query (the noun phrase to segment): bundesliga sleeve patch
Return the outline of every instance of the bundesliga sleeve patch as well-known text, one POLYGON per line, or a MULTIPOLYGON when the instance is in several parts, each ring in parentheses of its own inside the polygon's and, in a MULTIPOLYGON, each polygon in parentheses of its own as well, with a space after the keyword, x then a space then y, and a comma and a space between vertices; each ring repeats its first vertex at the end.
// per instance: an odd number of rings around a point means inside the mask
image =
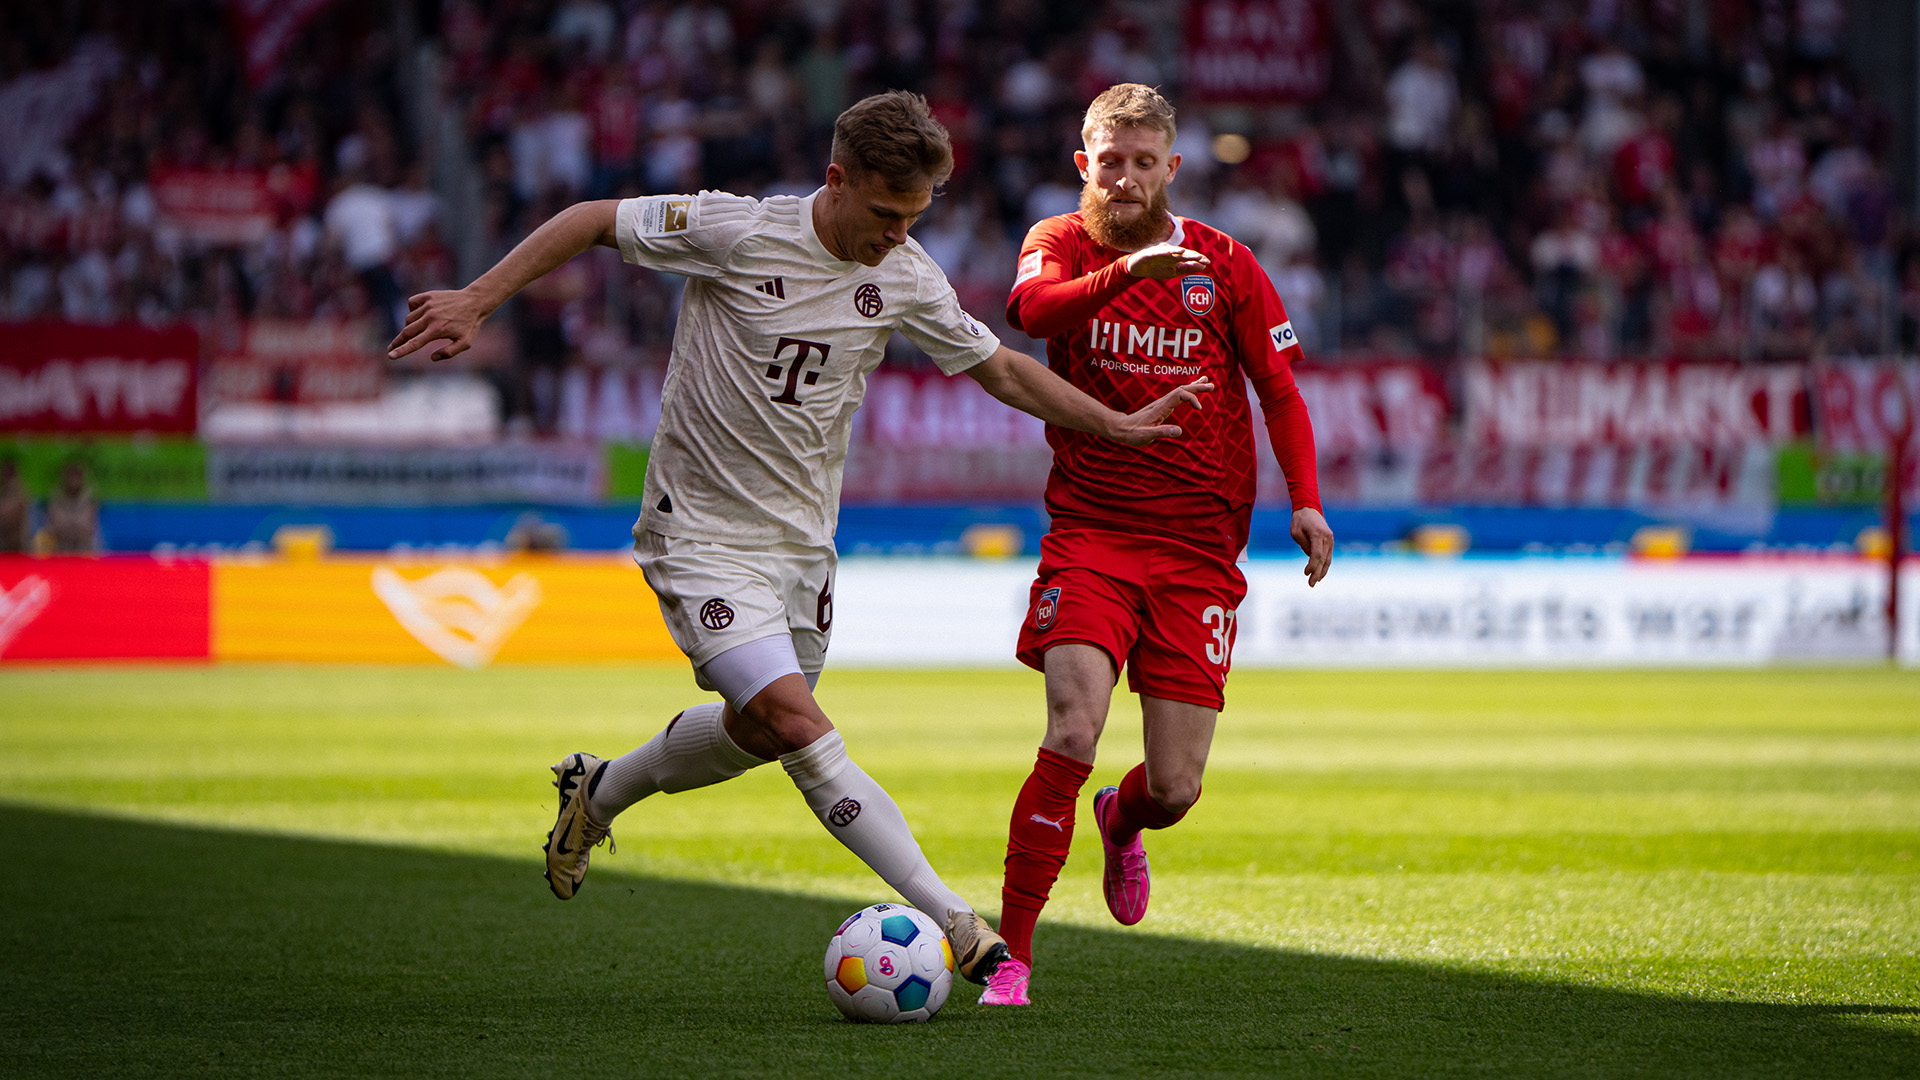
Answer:
POLYGON ((1017 275, 1014 284, 1016 286, 1040 274, 1042 267, 1042 251, 1035 249, 1022 257, 1019 263, 1017 275))
POLYGON ((672 199, 655 198, 643 200, 639 208, 639 233, 643 236, 657 236, 684 231, 688 228, 690 213, 691 199, 685 198, 672 199))
POLYGON ((1291 322, 1288 320, 1269 328, 1268 332, 1274 348, 1278 352, 1298 344, 1291 322))

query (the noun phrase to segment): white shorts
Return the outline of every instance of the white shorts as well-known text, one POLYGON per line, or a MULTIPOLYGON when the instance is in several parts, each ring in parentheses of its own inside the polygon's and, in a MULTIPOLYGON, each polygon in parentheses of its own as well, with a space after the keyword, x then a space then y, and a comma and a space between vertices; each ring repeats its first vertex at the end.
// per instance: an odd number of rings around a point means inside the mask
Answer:
POLYGON ((641 530, 635 541, 634 558, 657 597, 668 631, 695 668, 704 689, 714 689, 699 672, 709 661, 735 647, 781 634, 790 635, 801 673, 815 677, 822 669, 832 630, 832 579, 838 563, 834 548, 785 543, 748 548, 663 535, 641 530))

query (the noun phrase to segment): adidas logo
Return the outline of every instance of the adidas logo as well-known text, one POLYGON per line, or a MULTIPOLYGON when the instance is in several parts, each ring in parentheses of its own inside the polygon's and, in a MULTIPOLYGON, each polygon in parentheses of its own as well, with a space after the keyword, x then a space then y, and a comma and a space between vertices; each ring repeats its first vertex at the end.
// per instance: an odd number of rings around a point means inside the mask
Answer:
POLYGON ((433 653, 458 666, 475 669, 486 666, 543 599, 538 581, 526 573, 517 574, 501 586, 496 586, 479 571, 463 567, 447 567, 417 580, 409 580, 383 565, 372 570, 372 589, 406 631, 433 653))
POLYGON ((755 286, 756 291, 781 299, 785 299, 783 279, 777 277, 755 286))

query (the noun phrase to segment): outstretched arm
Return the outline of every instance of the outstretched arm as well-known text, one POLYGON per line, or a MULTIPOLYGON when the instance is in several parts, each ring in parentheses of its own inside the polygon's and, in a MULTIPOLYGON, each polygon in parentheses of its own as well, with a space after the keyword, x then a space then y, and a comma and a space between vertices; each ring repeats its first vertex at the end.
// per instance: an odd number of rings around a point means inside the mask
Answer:
POLYGON ((496 265, 463 289, 426 292, 409 298, 409 312, 404 326, 390 345, 389 358, 400 358, 438 340, 446 343, 429 354, 434 362, 463 353, 471 346, 483 320, 520 289, 595 245, 617 247, 615 226, 618 199, 576 203, 539 226, 496 265))
POLYGON ((1177 388, 1132 414, 1119 414, 1078 389, 1031 357, 1002 345, 990 358, 966 370, 992 397, 1054 425, 1095 434, 1126 445, 1143 446, 1163 438, 1180 437, 1184 432, 1178 425, 1162 422, 1180 404, 1203 407, 1198 395, 1213 390, 1213 384, 1204 378, 1177 388))

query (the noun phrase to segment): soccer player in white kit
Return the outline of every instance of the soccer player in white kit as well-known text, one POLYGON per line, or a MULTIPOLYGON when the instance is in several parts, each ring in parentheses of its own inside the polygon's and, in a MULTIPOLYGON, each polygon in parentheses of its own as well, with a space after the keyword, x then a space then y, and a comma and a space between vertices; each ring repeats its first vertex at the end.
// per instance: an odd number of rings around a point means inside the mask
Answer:
POLYGON ((1049 422, 1138 446, 1182 433, 1166 416, 1212 386, 1203 381, 1173 391, 1135 414, 1117 414, 999 340, 961 309, 944 273, 906 233, 953 168, 949 138, 918 95, 894 91, 861 100, 837 119, 824 186, 808 197, 746 198, 716 191, 580 203, 545 223, 467 288, 416 295, 389 356, 400 357, 437 341, 432 360, 468 349, 482 320, 524 285, 596 244, 618 248, 625 260, 688 277, 634 535, 636 556, 676 643, 690 659, 698 684, 725 699, 688 707, 641 747, 612 760, 574 752, 554 766, 560 813, 547 842, 547 879, 556 897, 569 899, 583 883, 591 849, 607 839, 614 816, 643 798, 715 784, 778 758, 825 827, 913 905, 943 921, 962 975, 981 984, 1007 954, 1005 943, 931 868, 893 799, 849 758, 843 740, 812 697, 830 637, 839 490, 852 417, 895 329, 926 351, 948 376, 966 372, 994 397, 1049 422))

